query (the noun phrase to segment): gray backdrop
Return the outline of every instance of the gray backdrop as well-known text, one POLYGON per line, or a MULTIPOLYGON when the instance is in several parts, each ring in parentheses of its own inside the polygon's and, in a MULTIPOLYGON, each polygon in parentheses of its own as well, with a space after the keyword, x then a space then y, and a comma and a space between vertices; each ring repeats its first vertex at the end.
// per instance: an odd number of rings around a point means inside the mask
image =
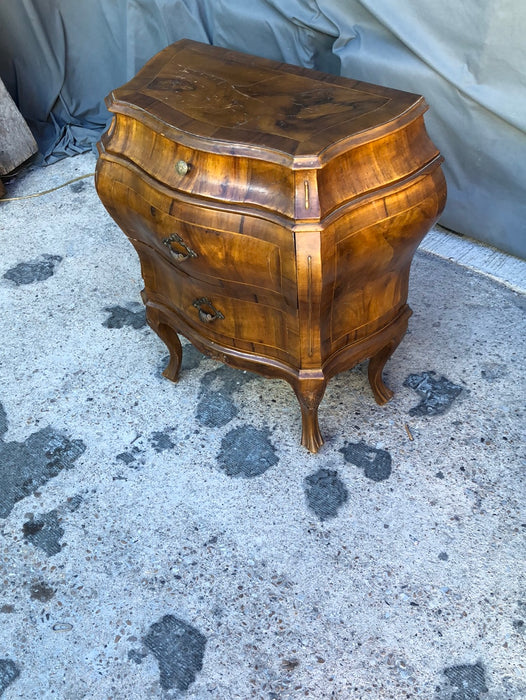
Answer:
POLYGON ((182 37, 190 38, 423 94, 431 107, 426 117, 429 133, 446 158, 445 171, 448 184, 448 204, 440 222, 455 231, 483 240, 511 253, 526 258, 526 4, 521 0, 380 0, 82 0, 3 0, 0 4, 0 75, 34 132, 46 162, 90 148, 109 119, 102 100, 110 90, 126 81, 158 50, 182 37))

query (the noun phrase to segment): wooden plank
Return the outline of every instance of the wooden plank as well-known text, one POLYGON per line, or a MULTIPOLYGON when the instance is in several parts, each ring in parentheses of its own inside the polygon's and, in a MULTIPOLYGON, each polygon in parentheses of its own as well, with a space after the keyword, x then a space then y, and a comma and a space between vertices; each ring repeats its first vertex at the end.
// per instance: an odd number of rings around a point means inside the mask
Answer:
POLYGON ((10 172, 39 150, 30 130, 4 85, 0 79, 0 175, 4 175, 10 172))

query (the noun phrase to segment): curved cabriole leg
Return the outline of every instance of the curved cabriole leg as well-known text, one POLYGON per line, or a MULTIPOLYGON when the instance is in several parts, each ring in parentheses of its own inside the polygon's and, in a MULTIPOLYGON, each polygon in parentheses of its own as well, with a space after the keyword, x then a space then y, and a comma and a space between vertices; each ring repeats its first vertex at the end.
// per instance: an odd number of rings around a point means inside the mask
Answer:
POLYGON ((319 428, 318 417, 318 408, 325 392, 327 382, 326 378, 306 379, 299 378, 293 385, 294 390, 298 399, 300 405, 302 417, 302 433, 301 444, 307 448, 311 453, 316 453, 323 444, 323 439, 319 428))
POLYGON ((393 397, 394 392, 385 385, 382 374, 386 363, 400 343, 401 338, 397 338, 389 343, 380 350, 377 354, 370 358, 368 368, 368 379, 376 401, 380 406, 386 403, 393 397))
POLYGON ((164 324, 160 324, 156 330, 157 333, 166 345, 170 353, 170 359, 168 364, 162 373, 164 377, 173 382, 177 382, 182 360, 182 347, 177 333, 170 327, 164 324))
POLYGON ((165 323, 162 322, 157 312, 149 307, 146 310, 148 323, 165 344, 170 354, 170 360, 162 375, 173 382, 177 382, 182 360, 182 347, 178 335, 175 330, 165 323))

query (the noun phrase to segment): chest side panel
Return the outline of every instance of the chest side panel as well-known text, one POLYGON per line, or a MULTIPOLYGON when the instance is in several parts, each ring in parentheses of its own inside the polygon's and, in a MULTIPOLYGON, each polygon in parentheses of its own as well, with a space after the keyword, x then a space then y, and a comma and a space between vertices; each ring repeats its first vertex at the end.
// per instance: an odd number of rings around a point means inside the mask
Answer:
POLYGON ((327 339, 324 351, 328 356, 382 328, 397 316, 407 301, 409 271, 414 252, 425 234, 441 212, 445 201, 445 180, 438 165, 426 173, 400 188, 395 188, 355 206, 328 225, 323 233, 324 283, 324 307, 328 312, 322 318, 322 336, 327 339))

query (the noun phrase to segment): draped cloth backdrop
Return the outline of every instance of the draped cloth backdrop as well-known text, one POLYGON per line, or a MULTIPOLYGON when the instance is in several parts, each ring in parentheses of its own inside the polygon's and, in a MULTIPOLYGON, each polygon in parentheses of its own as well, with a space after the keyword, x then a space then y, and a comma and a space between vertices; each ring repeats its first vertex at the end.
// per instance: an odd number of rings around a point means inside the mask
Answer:
POLYGON ((0 76, 35 134, 46 163, 89 149, 99 137, 109 118, 102 98, 131 77, 150 57, 167 45, 184 37, 425 95, 431 108, 425 118, 431 136, 445 157, 445 172, 448 184, 448 203, 440 223, 453 230, 478 239, 526 258, 526 4, 521 0, 418 0, 190 0, 3 0, 0 4, 0 76))

